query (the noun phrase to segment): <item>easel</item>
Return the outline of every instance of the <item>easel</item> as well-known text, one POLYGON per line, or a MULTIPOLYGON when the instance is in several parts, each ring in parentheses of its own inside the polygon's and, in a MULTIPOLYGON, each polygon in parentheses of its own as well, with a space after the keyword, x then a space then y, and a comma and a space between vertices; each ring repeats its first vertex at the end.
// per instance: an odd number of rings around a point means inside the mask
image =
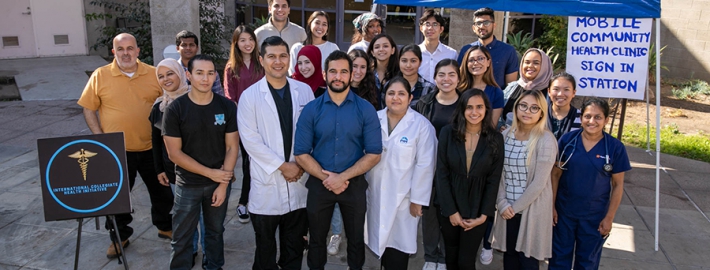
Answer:
MULTIPOLYGON (((114 215, 109 215, 105 217, 112 222, 109 224, 113 227, 108 231, 115 234, 117 241, 111 240, 115 250, 117 248, 120 252, 120 256, 116 259, 118 259, 118 265, 123 264, 125 269, 129 270, 125 254, 122 243, 122 241, 118 232, 116 223, 114 215)), ((76 220, 79 223, 78 228, 77 240, 75 254, 74 266, 74 270, 78 270, 78 266, 80 250, 81 236, 84 218, 80 218, 76 220)), ((100 230, 98 217, 95 218, 96 229, 100 230)))

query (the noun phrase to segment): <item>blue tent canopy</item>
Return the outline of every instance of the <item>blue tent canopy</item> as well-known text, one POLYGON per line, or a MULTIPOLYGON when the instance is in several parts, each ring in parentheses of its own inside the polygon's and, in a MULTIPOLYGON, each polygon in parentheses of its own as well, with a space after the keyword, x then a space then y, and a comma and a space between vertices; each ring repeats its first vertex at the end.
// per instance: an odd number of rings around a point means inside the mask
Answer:
POLYGON ((660 0, 410 0, 406 1, 400 0, 373 0, 377 4, 382 4, 416 6, 437 7, 468 9, 476 9, 484 7, 489 7, 497 11, 504 11, 530 13, 565 16, 583 16, 625 18, 660 18, 660 0))

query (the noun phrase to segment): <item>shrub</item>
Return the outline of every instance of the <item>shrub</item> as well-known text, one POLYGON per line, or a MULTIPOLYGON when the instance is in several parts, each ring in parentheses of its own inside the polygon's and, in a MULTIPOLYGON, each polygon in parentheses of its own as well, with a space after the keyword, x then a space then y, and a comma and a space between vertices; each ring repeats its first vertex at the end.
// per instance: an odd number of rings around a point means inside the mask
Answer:
POLYGON ((153 54, 151 30, 151 23, 149 1, 142 2, 137 0, 127 4, 106 0, 92 0, 90 4, 114 11, 116 15, 109 13, 89 13, 84 16, 87 21, 102 20, 117 18, 125 18, 126 22, 122 27, 118 27, 110 25, 99 27, 100 36, 91 47, 94 51, 104 47, 111 50, 113 43, 113 38, 120 33, 130 33, 136 38, 137 44, 140 49, 140 53, 138 57, 142 62, 153 65, 153 54))

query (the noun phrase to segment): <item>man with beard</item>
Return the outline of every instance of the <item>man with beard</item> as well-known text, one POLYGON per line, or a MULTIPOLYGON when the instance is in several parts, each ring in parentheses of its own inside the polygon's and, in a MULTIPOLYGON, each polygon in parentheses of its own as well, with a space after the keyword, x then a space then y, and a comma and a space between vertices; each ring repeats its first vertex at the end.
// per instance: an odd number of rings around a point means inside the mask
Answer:
POLYGON ((496 25, 493 10, 487 7, 478 9, 474 13, 474 22, 472 27, 473 31, 480 39, 470 44, 463 46, 458 55, 458 61, 460 65, 465 66, 467 60, 463 59, 468 49, 475 45, 484 46, 490 51, 495 81, 501 89, 505 89, 507 84, 518 79, 519 62, 516 50, 511 45, 497 40, 493 34, 496 25))
MULTIPOLYGON (((170 213, 174 198, 170 188, 159 183, 154 166, 151 138, 151 124, 148 118, 154 102, 162 93, 156 75, 155 68, 138 60, 139 50, 135 37, 126 33, 121 33, 114 38, 112 51, 115 56, 113 62, 94 71, 77 103, 84 108, 83 112, 87 125, 93 134, 116 132, 124 132, 128 173, 129 189, 133 187, 138 172, 141 176, 150 196, 152 222, 158 229, 158 237, 172 239, 172 218, 170 213)), ((131 213, 114 215, 123 248, 127 247, 134 229, 129 226, 133 219, 131 213)), ((111 244, 107 252, 107 258, 117 258, 120 253, 117 245, 111 244)), ((116 243, 115 235, 110 233, 111 241, 116 243)), ((105 227, 108 229, 112 227, 107 219, 105 227)))
POLYGON ((312 89, 306 84, 287 77, 287 70, 289 66, 289 49, 284 40, 276 36, 266 38, 261 47, 259 60, 265 70, 265 77, 246 89, 240 97, 237 116, 241 139, 252 163, 250 167, 252 179, 248 206, 255 234, 256 250, 254 256, 253 269, 301 269, 304 245, 303 237, 307 232, 308 223, 306 210, 307 190, 304 185, 306 178, 304 171, 296 162, 292 154, 293 136, 295 129, 295 123, 305 105, 314 99, 312 89), (280 258, 276 261, 277 245, 275 234, 278 228, 280 243, 280 258))
POLYGON ((288 17, 290 13, 290 6, 291 0, 268 0, 268 13, 271 15, 267 23, 254 30, 258 40, 257 46, 261 47, 261 45, 265 39, 271 36, 279 36, 288 44, 289 48, 295 44, 304 41, 307 37, 304 29, 298 25, 290 22, 288 17))
POLYGON ((349 89, 352 71, 352 61, 345 52, 335 51, 326 58, 324 76, 328 86, 327 93, 307 104, 304 108, 298 120, 294 145, 294 154, 298 163, 310 176, 306 183, 308 189, 307 208, 310 237, 308 257, 307 261, 310 269, 324 269, 327 260, 326 249, 326 240, 335 203, 339 204, 341 210, 347 236, 347 260, 349 268, 355 270, 362 269, 365 261, 364 224, 367 207, 366 198, 367 183, 363 175, 379 162, 382 151, 382 145, 379 119, 373 106, 367 101, 359 97, 349 89))

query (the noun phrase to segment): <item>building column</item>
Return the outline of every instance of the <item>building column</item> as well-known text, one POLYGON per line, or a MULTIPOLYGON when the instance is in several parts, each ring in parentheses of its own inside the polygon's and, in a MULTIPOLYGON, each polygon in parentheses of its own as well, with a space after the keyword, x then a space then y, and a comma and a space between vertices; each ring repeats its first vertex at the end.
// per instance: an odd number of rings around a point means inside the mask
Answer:
POLYGON ((155 66, 164 59, 163 54, 164 49, 169 46, 176 46, 175 41, 176 34, 182 30, 187 30, 196 34, 199 38, 200 34, 199 13, 199 0, 150 0, 151 27, 153 51, 153 59, 155 66))

